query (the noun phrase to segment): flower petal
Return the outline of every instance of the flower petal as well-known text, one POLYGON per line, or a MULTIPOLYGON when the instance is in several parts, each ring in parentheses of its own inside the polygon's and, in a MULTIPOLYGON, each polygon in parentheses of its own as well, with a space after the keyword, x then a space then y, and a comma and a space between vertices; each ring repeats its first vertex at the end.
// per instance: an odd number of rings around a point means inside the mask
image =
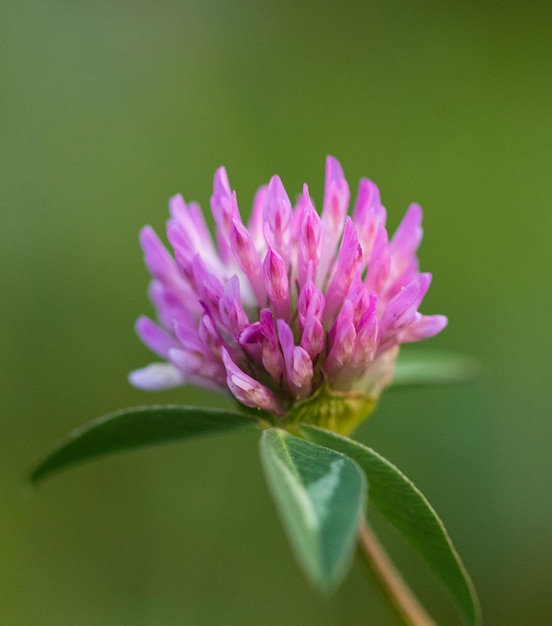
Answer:
POLYGON ((390 258, 387 232, 384 226, 380 225, 377 229, 368 265, 368 270, 365 283, 368 290, 381 293, 385 285, 389 275, 390 265, 390 258))
POLYGON ((385 350, 395 342, 399 341, 398 335, 415 320, 417 309, 428 289, 431 282, 431 274, 426 273, 419 276, 413 280, 390 301, 382 317, 380 327, 382 335, 382 342, 379 348, 379 351, 385 350))
POLYGON ((233 254, 240 268, 248 279, 259 306, 264 306, 266 303, 266 289, 264 283, 262 267, 259 255, 251 235, 239 218, 235 217, 232 221, 230 228, 230 243, 233 254))
POLYGON ((147 391, 162 390, 171 388, 182 385, 186 382, 182 373, 173 365, 169 363, 152 363, 144 368, 132 371, 128 377, 130 382, 133 386, 147 391))
POLYGON ((222 323, 233 339, 236 338, 243 329, 249 322, 241 302, 239 284, 239 278, 234 274, 228 281, 224 287, 224 293, 219 303, 219 310, 222 323))
POLYGON ((412 260, 420 244, 423 235, 423 231, 421 226, 422 218, 422 211, 420 206, 416 204, 411 204, 403 219, 394 234, 389 246, 392 270, 392 275, 397 276, 402 273, 412 260))
POLYGON ((230 390, 235 397, 246 406, 263 409, 275 415, 281 415, 283 411, 281 406, 273 392, 247 374, 237 366, 231 358, 227 351, 223 347, 222 354, 222 358, 227 374, 227 383, 230 390))
POLYGON ((340 164, 334 157, 328 156, 326 162, 326 175, 323 210, 321 219, 322 233, 322 253, 317 272, 316 282, 320 288, 325 284, 338 242, 341 236, 350 198, 349 187, 340 164))
POLYGON ((304 285, 307 279, 309 271, 316 273, 316 271, 321 255, 321 221, 310 199, 307 186, 305 184, 303 192, 302 220, 298 233, 298 283, 300 288, 304 285))
POLYGON ((362 262, 362 249, 359 243, 354 225, 351 219, 347 217, 345 225, 344 233, 337 259, 337 266, 326 293, 326 304, 323 319, 326 325, 332 321, 335 315, 341 306, 345 297, 362 262))
POLYGON ((217 238, 220 256, 223 263, 228 261, 230 254, 229 233, 231 221, 238 210, 235 194, 232 193, 225 168, 220 166, 215 173, 213 187, 213 193, 211 197, 211 210, 217 226, 217 238))
POLYGON ((290 316, 290 305, 289 282, 285 262, 283 258, 273 249, 270 246, 263 264, 263 268, 265 279, 265 285, 267 293, 276 317, 289 320, 290 316))
POLYGON ((299 346, 294 345, 293 331, 285 321, 278 319, 277 321, 278 333, 286 367, 287 381, 291 391, 295 398, 298 399, 307 397, 311 392, 313 372, 313 365, 309 355, 306 350, 299 346))
POLYGON ((160 240, 151 226, 144 226, 140 232, 140 243, 144 253, 144 261, 151 275, 161 281, 169 284, 173 281, 174 277, 177 272, 174 260, 160 240))
POLYGON ((354 323, 354 309, 352 303, 346 299, 329 333, 328 341, 330 345, 330 349, 325 367, 325 371, 330 378, 334 377, 339 371, 344 366, 350 361, 353 353, 357 335, 354 323))
POLYGON ((363 178, 360 182, 357 197, 353 214, 353 220, 357 229, 358 237, 363 250, 364 257, 367 261, 370 257, 374 243, 376 234, 380 226, 385 226, 387 216, 385 208, 381 205, 380 194, 377 186, 370 180, 363 178))
POLYGON ((364 368, 368 366, 375 356, 378 345, 379 337, 379 326, 377 316, 377 294, 372 293, 369 300, 369 304, 363 312, 356 327, 357 334, 353 357, 353 361, 356 368, 364 368))
POLYGON ((145 316, 141 316, 136 322, 135 327, 136 332, 145 345, 159 356, 166 359, 168 358, 169 350, 179 346, 178 341, 166 331, 161 328, 154 322, 145 316))
POLYGON ((269 309, 265 309, 260 312, 261 353, 262 363, 275 382, 280 386, 282 385, 285 369, 284 359, 280 347, 276 331, 275 322, 272 313, 269 309))
POLYGON ((447 316, 439 315, 425 316, 418 314, 413 322, 400 334, 399 339, 400 343, 404 343, 420 341, 435 336, 445 328, 449 322, 447 316))
POLYGON ((264 234, 269 247, 279 254, 285 262, 287 268, 290 261, 291 249, 291 237, 293 222, 293 215, 290 201, 281 180, 278 176, 273 176, 269 184, 265 198, 263 228, 264 234))

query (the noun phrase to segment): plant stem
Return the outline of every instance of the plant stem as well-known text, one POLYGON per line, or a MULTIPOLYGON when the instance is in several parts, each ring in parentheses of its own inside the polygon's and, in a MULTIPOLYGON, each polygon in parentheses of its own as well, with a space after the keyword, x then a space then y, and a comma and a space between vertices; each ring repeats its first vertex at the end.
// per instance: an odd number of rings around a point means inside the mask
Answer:
POLYGON ((408 626, 436 626, 436 622, 430 617, 401 576, 380 543, 365 519, 363 517, 359 531, 359 540, 361 549, 378 581, 396 609, 408 626))

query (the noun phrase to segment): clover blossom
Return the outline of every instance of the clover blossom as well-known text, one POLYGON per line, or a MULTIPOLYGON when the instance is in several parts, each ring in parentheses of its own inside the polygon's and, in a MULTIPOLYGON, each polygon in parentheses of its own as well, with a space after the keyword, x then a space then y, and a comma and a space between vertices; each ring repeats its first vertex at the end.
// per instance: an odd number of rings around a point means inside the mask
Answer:
POLYGON ((439 333, 448 323, 443 315, 424 316, 417 311, 431 283, 431 273, 420 273, 416 252, 422 237, 422 208, 412 203, 390 241, 386 228, 386 211, 375 183, 362 178, 352 213, 348 216, 350 190, 338 160, 328 156, 322 214, 316 212, 306 184, 293 206, 278 175, 256 193, 250 223, 244 224, 223 166, 215 173, 211 207, 216 227, 214 243, 199 206, 177 195, 171 199, 167 235, 174 252, 174 259, 149 225, 141 231, 140 240, 152 280, 149 291, 159 322, 140 316, 135 327, 141 340, 164 361, 130 373, 130 382, 137 387, 150 390, 163 389, 190 383, 233 395, 241 404, 263 410, 282 422, 311 421, 347 433, 373 408, 383 388, 391 381, 400 344, 419 341, 439 333))

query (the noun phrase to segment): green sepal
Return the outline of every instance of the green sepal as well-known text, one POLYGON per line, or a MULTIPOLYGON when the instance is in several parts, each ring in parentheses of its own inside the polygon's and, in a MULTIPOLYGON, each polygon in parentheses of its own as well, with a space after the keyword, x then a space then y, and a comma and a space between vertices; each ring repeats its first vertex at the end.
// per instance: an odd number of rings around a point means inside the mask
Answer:
POLYGON ((357 392, 341 392, 332 390, 325 382, 316 392, 307 398, 295 403, 285 418, 287 430, 296 432, 301 424, 313 424, 341 434, 348 435, 363 421, 369 417, 377 403, 375 399, 357 392))

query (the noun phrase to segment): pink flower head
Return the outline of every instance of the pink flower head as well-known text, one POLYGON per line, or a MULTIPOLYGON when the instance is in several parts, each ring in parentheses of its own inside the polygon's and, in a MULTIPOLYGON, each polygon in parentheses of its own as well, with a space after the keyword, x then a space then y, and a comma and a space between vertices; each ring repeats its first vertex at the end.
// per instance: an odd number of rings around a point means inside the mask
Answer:
POLYGON ((263 410, 284 421, 297 413, 297 408, 324 391, 324 398, 360 395, 374 404, 382 390, 391 381, 400 344, 422 340, 440 332, 448 324, 444 315, 424 316, 418 310, 431 282, 431 274, 420 273, 416 253, 422 237, 420 206, 412 204, 391 240, 386 229, 386 212, 375 183, 362 179, 355 204, 348 217, 350 191, 338 160, 328 156, 322 215, 317 214, 306 185, 293 207, 280 178, 276 176, 256 194, 251 221, 245 226, 224 168, 216 170, 211 206, 216 228, 215 245, 197 204, 187 204, 180 195, 171 199, 167 233, 175 255, 171 255, 148 225, 143 229, 140 239, 151 278, 150 296, 157 312, 157 323, 141 316, 135 327, 141 340, 164 361, 130 373, 130 382, 143 389, 162 389, 189 383, 232 394, 242 404, 263 410))

